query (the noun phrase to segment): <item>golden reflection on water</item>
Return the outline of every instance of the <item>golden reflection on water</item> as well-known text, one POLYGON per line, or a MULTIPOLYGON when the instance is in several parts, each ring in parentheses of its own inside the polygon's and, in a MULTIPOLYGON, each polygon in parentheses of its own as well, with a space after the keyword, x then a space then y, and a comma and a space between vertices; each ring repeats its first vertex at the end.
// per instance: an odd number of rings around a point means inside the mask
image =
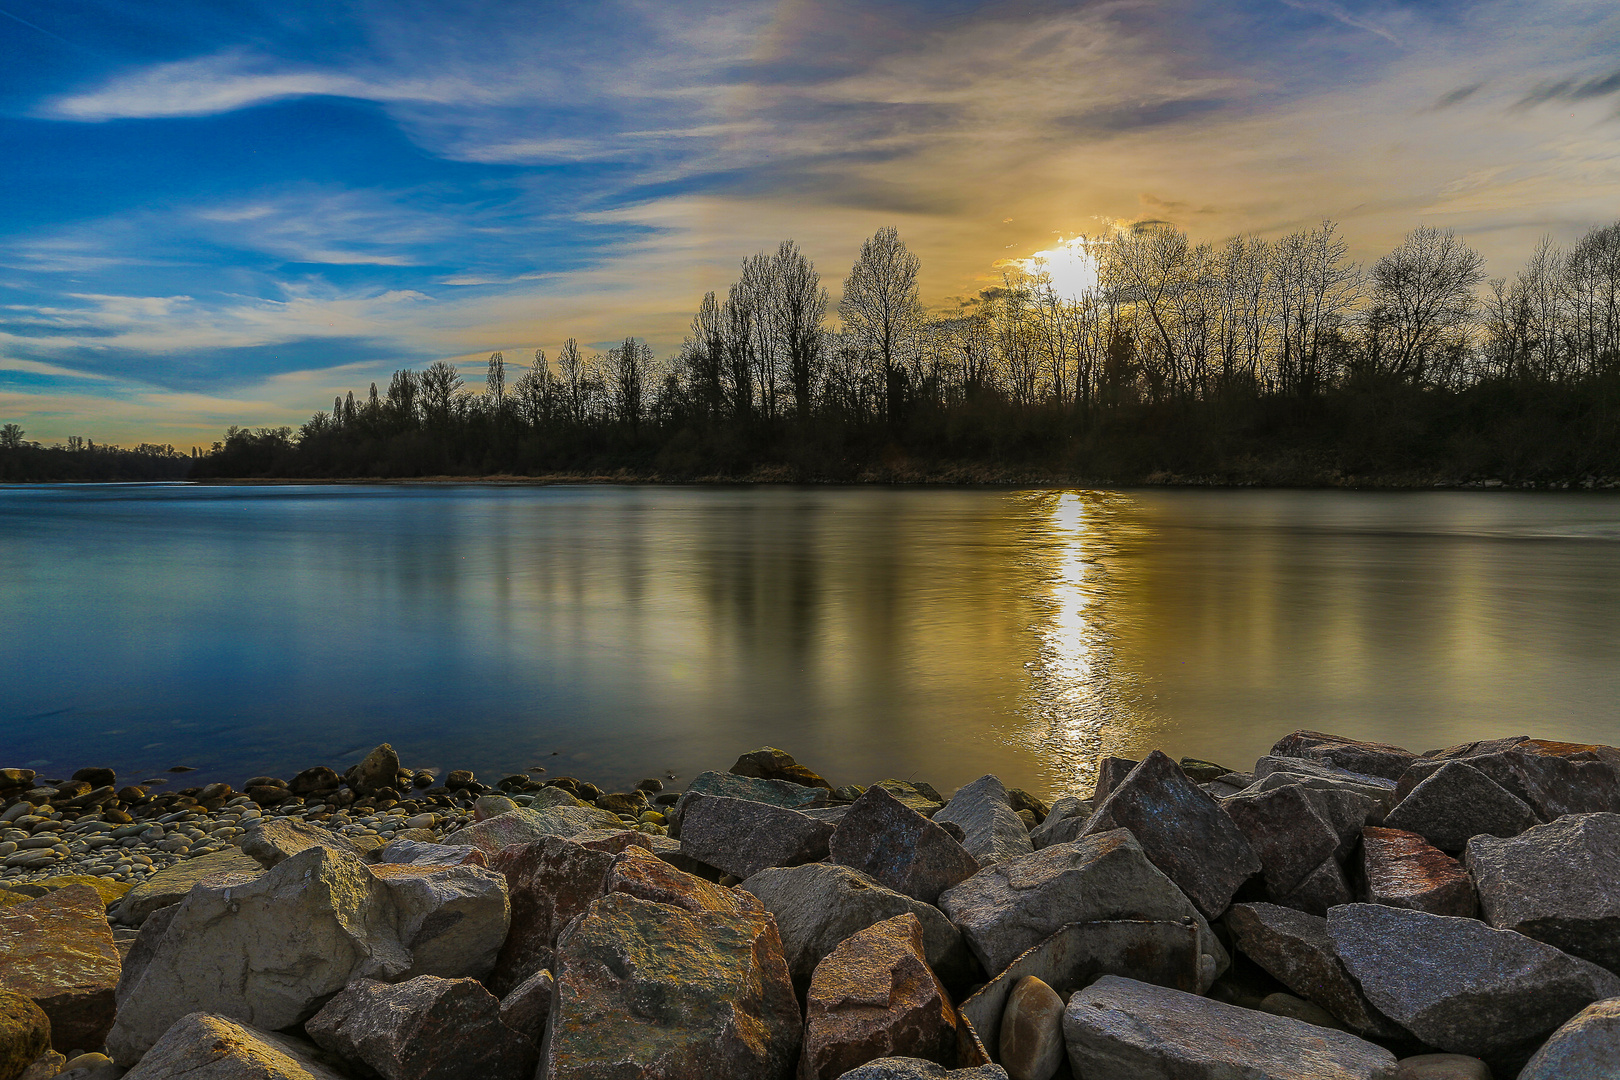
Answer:
POLYGON ((1063 794, 1090 791, 1099 757, 1125 753, 1149 741, 1160 722, 1140 673, 1119 659, 1118 624, 1128 617, 1123 599, 1130 570, 1112 558, 1123 547, 1143 540, 1141 527, 1133 521, 1129 498, 1106 492, 1045 491, 1025 496, 1036 516, 1031 525, 1030 557, 1041 584, 1032 604, 1036 618, 1030 628, 1035 640, 1035 658, 1025 662, 1031 681, 1018 706, 1017 739, 1036 756, 1045 794, 1063 794))

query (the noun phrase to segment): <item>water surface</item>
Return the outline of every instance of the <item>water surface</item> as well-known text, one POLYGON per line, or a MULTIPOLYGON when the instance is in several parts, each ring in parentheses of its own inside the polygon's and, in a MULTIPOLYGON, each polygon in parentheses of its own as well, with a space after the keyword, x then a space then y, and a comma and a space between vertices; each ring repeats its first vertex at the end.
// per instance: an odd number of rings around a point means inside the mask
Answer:
POLYGON ((342 768, 385 739, 414 767, 472 767, 486 779, 533 765, 613 785, 728 766, 737 753, 767 743, 784 747, 837 783, 912 776, 948 789, 987 771, 1048 796, 1088 785, 1095 756, 1162 748, 1245 768, 1283 732, 1305 726, 1424 748, 1521 732, 1577 741, 1620 741, 1620 498, 1579 494, 562 487, 101 485, 0 488, 0 765, 31 765, 49 776, 104 762, 144 776, 176 763, 196 766, 198 780, 289 774, 317 762, 342 768))

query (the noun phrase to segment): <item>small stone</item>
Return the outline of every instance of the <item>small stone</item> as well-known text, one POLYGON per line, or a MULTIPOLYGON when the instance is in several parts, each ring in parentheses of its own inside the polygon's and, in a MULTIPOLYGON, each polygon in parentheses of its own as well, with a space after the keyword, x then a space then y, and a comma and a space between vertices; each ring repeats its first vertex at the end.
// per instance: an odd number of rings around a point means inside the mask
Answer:
POLYGON ((781 780, 805 786, 831 789, 831 785, 819 775, 797 763, 793 757, 784 751, 771 747, 765 747, 740 756, 730 770, 733 774, 755 778, 781 780))
POLYGON ((59 1074, 67 1059, 60 1053, 48 1049, 31 1063, 20 1076, 18 1080, 49 1080, 59 1074))
POLYGON ((399 758, 393 747, 386 742, 376 747, 359 763, 345 774, 350 786, 362 796, 375 796, 383 789, 392 787, 400 768, 399 758))
POLYGON ((1588 1006, 1558 1029, 1536 1053, 1519 1075, 1518 1080, 1610 1080, 1620 1072, 1620 998, 1611 998, 1588 1006))
POLYGON ((1418 759, 1418 755, 1400 746, 1354 740, 1336 735, 1300 730, 1283 737, 1270 750, 1272 756, 1298 758, 1354 772, 1398 781, 1408 767, 1418 759))
POLYGON ((1274 992, 1261 999, 1258 1007, 1260 1011, 1279 1016, 1287 1017, 1326 1028, 1343 1029, 1343 1024, 1328 1011, 1305 1000, 1286 993, 1274 992))
POLYGON ((362 978, 351 983, 304 1025, 307 1033, 320 1047, 367 1068, 388 1080, 531 1080, 539 1052, 532 1040, 501 1022, 499 1001, 472 978, 452 979, 421 976, 395 985, 362 978))
POLYGON ((832 861, 862 871, 890 888, 927 903, 934 903, 942 892, 974 875, 979 869, 978 861, 940 826, 905 806, 881 785, 875 785, 853 803, 832 834, 829 844, 832 861))
POLYGON ((468 789, 476 784, 476 779, 473 772, 469 770, 452 770, 446 777, 444 786, 451 792, 468 789))
POLYGON ((1426 1054, 1405 1058, 1398 1062, 1394 1080, 1494 1080, 1491 1071, 1480 1059, 1464 1055, 1443 1054, 1426 1054))
POLYGON ((485 821, 517 809, 517 804, 507 797, 499 795, 485 795, 478 798, 474 801, 473 808, 475 821, 485 821))
POLYGON ((325 766, 317 766, 299 772, 287 784, 287 790, 293 795, 304 796, 320 792, 331 791, 339 787, 341 779, 335 771, 325 766))
POLYGON ((358 857, 361 853, 356 844, 326 828, 306 822, 285 818, 263 819, 247 831, 239 843, 242 853, 256 860, 262 868, 268 869, 311 847, 320 847, 358 857))
POLYGON ((834 1080, 871 1059, 892 1056, 916 1057, 948 1064, 956 1045, 956 1018, 949 996, 923 957, 922 926, 915 916, 909 913, 870 926, 845 940, 815 968, 807 998, 803 1059, 799 1072, 800 1080, 834 1080))
POLYGON ((999 1057, 1011 1080, 1051 1080, 1063 1062, 1065 1047, 1062 1030, 1063 1001, 1053 989, 1037 977, 1025 976, 1015 985, 1005 1008, 999 1032, 999 1057))
POLYGON ((114 785, 116 781, 116 774, 113 769, 105 767, 91 767, 77 770, 72 775, 71 780, 84 782, 95 788, 114 785))
POLYGON ((1441 915, 1470 918, 1478 916, 1478 900, 1473 880, 1458 862, 1431 845, 1416 833, 1387 828, 1368 827, 1363 830, 1362 868, 1367 897, 1371 902, 1441 915))

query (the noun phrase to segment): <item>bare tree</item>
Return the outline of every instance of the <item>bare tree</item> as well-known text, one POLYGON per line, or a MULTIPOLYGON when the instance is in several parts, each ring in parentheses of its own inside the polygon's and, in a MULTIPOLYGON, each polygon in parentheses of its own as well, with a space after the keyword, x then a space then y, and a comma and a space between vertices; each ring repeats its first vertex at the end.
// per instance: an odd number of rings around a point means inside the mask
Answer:
POLYGON ((1420 381, 1430 377, 1436 361, 1463 348, 1476 303, 1475 288, 1482 279, 1482 257, 1450 231, 1421 226, 1409 233, 1400 247, 1375 263, 1371 275, 1371 317, 1378 347, 1373 359, 1377 371, 1402 379, 1420 381))
POLYGON ((19 449, 23 444, 23 438, 25 431, 16 423, 6 423, 0 430, 0 448, 11 449, 19 449))
POLYGON ((650 347, 630 336, 620 346, 608 351, 607 373, 611 383, 614 409, 618 419, 634 430, 638 429, 644 410, 646 391, 652 375, 653 357, 650 347))
POLYGON ((566 404, 566 411, 569 418, 575 425, 585 421, 588 395, 589 371, 574 338, 570 337, 564 343, 559 353, 558 368, 566 404))
POLYGON ((725 375, 732 416, 744 424, 752 417, 754 400, 754 368, 753 359, 755 323, 757 318, 756 299, 746 284, 740 281, 732 285, 721 314, 724 337, 725 375))
POLYGON ((881 364, 884 384, 884 412, 889 421, 896 420, 902 394, 901 363, 925 317, 916 280, 921 263, 899 238, 896 227, 885 227, 866 240, 846 282, 838 310, 843 321, 860 344, 875 353, 881 364))
POLYGON ((496 351, 489 356, 486 380, 486 394, 498 413, 504 406, 506 392, 504 354, 500 351, 496 351))
POLYGON ((1578 243, 1567 258, 1563 274, 1571 324, 1571 345, 1577 367, 1589 373, 1620 364, 1620 222, 1591 232, 1578 243))
POLYGON ((1363 278, 1358 267, 1347 260, 1348 246, 1337 234, 1337 224, 1324 220, 1316 229, 1287 235, 1272 248, 1272 298, 1269 306, 1277 323, 1279 381, 1284 392, 1308 396, 1320 389, 1330 374, 1324 370, 1327 342, 1361 298, 1363 278))
POLYGON ((789 240, 781 244, 774 258, 774 321, 787 362, 796 415, 801 422, 809 421, 812 404, 812 392, 824 346, 825 334, 824 320, 828 304, 828 296, 813 265, 799 250, 793 241, 789 240))
POLYGON ((537 347, 534 351, 534 364, 514 382, 512 394, 516 401, 519 414, 524 422, 537 428, 551 420, 559 392, 556 381, 550 370, 545 352, 537 347))
POLYGON ((717 419, 723 412, 725 395, 724 384, 726 337, 723 315, 715 292, 706 293, 693 320, 683 351, 688 377, 696 399, 709 419, 717 419))
POLYGON ((453 364, 443 360, 439 360, 430 365, 419 378, 419 382, 424 412, 430 420, 442 424, 448 421, 453 409, 455 395, 462 385, 462 380, 453 364))

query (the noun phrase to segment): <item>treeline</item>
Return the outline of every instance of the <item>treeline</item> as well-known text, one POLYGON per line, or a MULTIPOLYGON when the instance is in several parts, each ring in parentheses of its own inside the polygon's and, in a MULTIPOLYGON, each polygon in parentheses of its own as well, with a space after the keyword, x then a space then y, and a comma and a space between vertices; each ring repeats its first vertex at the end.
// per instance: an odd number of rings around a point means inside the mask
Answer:
POLYGON ((817 270, 792 242, 746 259, 728 294, 703 297, 680 352, 661 361, 635 336, 598 355, 569 339, 555 359, 541 352, 511 380, 503 353, 490 356, 482 393, 469 393, 453 364, 396 372, 386 390, 342 397, 299 429, 230 430, 221 449, 197 462, 196 476, 382 476, 621 473, 677 479, 760 476, 803 479, 1075 479, 1123 483, 1164 477, 1301 484, 1358 479, 1418 483, 1486 477, 1546 483, 1620 474, 1620 223, 1593 231, 1567 252, 1543 242, 1517 277, 1486 282, 1482 257, 1452 233, 1421 226, 1368 268, 1353 263, 1334 223, 1327 223, 1272 241, 1245 235, 1211 246, 1164 225, 1143 225, 1070 241, 1066 266, 1009 265, 1000 283, 944 312, 928 312, 918 299, 918 261, 891 227, 866 240, 844 284, 835 325, 817 270))
POLYGON ((196 457, 177 451, 172 445, 142 444, 133 449, 97 444, 81 437, 70 437, 65 445, 46 446, 23 439, 26 432, 17 424, 0 425, 0 483, 74 482, 79 481, 150 481, 186 479, 189 475, 196 457))

